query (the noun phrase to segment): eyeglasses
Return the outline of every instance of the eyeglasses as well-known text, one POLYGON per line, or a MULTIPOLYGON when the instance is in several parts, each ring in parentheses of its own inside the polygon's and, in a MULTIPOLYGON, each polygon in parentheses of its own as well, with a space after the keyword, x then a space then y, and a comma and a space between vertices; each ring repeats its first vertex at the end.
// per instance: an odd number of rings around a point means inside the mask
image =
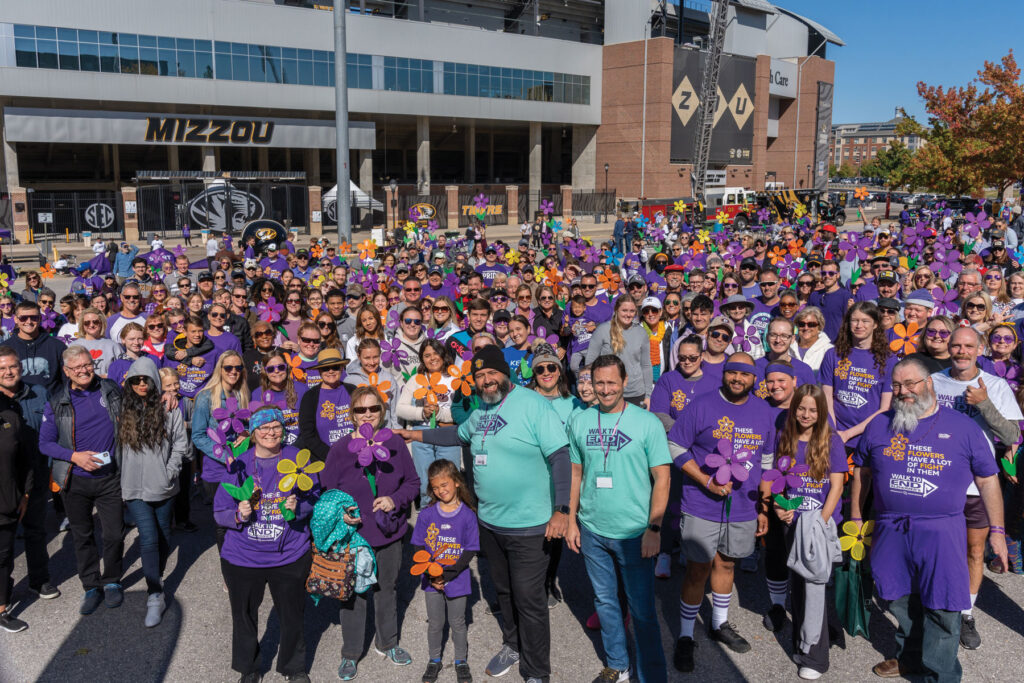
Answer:
POLYGON ((144 383, 146 378, 141 375, 137 375, 128 379, 128 384, 131 386, 136 386, 140 385, 144 383))
POLYGON ((538 365, 535 369, 536 374, 555 374, 558 370, 558 366, 552 363, 538 365))
POLYGON ((773 333, 768 335, 768 339, 773 340, 771 339, 778 340, 785 340, 790 339, 794 336, 792 334, 782 333, 773 333))
POLYGON ((308 338, 300 337, 300 342, 306 344, 318 344, 322 341, 320 339, 312 338, 308 338))
POLYGON ((708 333, 708 337, 712 339, 721 340, 729 340, 732 336, 729 332, 720 330, 714 330, 708 333))
POLYGON ((354 407, 351 409, 354 414, 358 414, 360 415, 368 413, 377 414, 382 411, 382 406, 378 404, 375 405, 354 407))
POLYGON ((65 370, 74 374, 83 374, 89 372, 93 370, 93 365, 91 361, 87 363, 78 365, 79 366, 65 366, 64 368, 65 370))
POLYGON ((912 391, 912 387, 925 381, 925 379, 920 379, 922 380, 910 381, 903 383, 892 382, 892 387, 893 393, 899 394, 903 391, 912 391))
POLYGON ((765 287, 776 286, 779 284, 779 281, 762 281, 760 284, 761 287, 765 287))
POLYGON ((243 300, 246 299, 246 294, 233 294, 232 297, 234 299, 239 299, 243 300))
POLYGON ((804 329, 809 328, 815 328, 819 327, 819 323, 814 320, 807 320, 798 322, 797 323, 798 328, 804 329))
POLYGON ((41 319, 41 315, 18 315, 17 318, 18 322, 37 322, 41 319))
POLYGON ((677 360, 681 363, 686 363, 691 364, 697 362, 701 360, 701 355, 679 355, 677 360))
POLYGON ((992 335, 990 338, 990 342, 994 344, 1011 344, 1016 342, 1016 338, 1012 336, 992 335))
POLYGON ((258 431, 267 434, 271 434, 280 433, 284 431, 284 427, 280 423, 271 423, 262 425, 256 428, 254 431, 258 431))
POLYGON ((951 336, 951 332, 947 329, 927 329, 925 333, 927 338, 932 340, 937 339, 945 341, 951 336))
POLYGON ((224 372, 234 373, 241 372, 243 368, 243 365, 228 365, 226 364, 221 367, 224 372))

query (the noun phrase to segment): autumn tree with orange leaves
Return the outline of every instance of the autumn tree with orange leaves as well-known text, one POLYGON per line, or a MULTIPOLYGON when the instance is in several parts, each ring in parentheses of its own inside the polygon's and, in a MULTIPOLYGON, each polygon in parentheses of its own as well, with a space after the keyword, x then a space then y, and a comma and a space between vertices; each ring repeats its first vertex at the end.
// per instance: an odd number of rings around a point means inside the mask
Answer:
POLYGON ((906 183, 931 188, 950 195, 981 194, 985 187, 996 187, 1001 195, 1008 187, 1024 178, 1024 85, 1021 81, 1021 73, 1012 50, 997 63, 986 61, 975 80, 965 86, 947 87, 918 83, 918 94, 924 99, 929 118, 929 128, 908 117, 897 127, 900 134, 916 133, 924 137, 926 145, 917 151, 907 170, 906 183))

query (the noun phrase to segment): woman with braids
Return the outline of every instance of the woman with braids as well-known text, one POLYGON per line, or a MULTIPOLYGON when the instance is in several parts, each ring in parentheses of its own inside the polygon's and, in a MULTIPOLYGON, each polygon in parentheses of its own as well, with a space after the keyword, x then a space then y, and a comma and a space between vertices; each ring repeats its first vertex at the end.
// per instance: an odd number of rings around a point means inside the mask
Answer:
POLYGON ((819 372, 819 379, 839 435, 849 450, 856 446, 859 435, 876 415, 889 409, 892 397, 891 374, 897 359, 890 353, 878 308, 872 302, 857 302, 847 312, 837 335, 835 347, 826 351, 819 372))
POLYGON ((141 357, 134 361, 125 374, 125 387, 118 429, 118 442, 122 452, 121 467, 121 483, 122 495, 138 529, 141 560, 148 593, 145 627, 153 627, 159 624, 166 605, 162 584, 162 576, 170 551, 170 522, 175 498, 179 490, 179 472, 190 447, 181 411, 176 407, 169 412, 162 401, 162 385, 155 362, 150 357, 141 357))
POLYGON ((829 669, 829 608, 813 615, 805 612, 807 605, 807 583, 800 574, 787 568, 787 560, 796 537, 806 531, 813 520, 797 521, 804 515, 818 515, 834 537, 840 518, 840 503, 847 466, 844 444, 830 425, 825 392, 817 384, 803 384, 796 389, 782 429, 776 441, 774 469, 767 471, 761 485, 762 497, 772 496, 773 474, 785 469, 786 459, 796 468, 808 467, 800 476, 800 486, 782 490, 786 498, 803 498, 797 509, 786 509, 773 502, 774 514, 769 515, 769 528, 766 538, 766 570, 771 606, 763 621, 766 628, 776 633, 784 626, 787 591, 791 592, 794 661, 799 667, 798 674, 801 679, 815 680, 829 669), (818 639, 808 648, 801 645, 807 635, 818 639))
POLYGON ((298 414, 301 398, 307 388, 305 384, 294 382, 283 353, 270 352, 260 360, 263 371, 259 376, 259 386, 251 392, 250 403, 273 404, 281 410, 285 420, 284 445, 294 445, 298 436, 298 414))

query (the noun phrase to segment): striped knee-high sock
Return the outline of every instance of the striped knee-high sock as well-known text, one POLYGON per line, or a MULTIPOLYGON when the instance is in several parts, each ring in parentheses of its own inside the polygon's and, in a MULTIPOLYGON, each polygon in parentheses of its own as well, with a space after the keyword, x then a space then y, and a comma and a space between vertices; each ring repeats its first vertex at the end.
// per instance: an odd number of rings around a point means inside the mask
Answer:
POLYGON ((700 603, 693 605, 687 604, 681 598, 680 603, 680 616, 681 620, 680 637, 688 637, 692 638, 694 629, 695 621, 700 607, 700 603))
POLYGON ((718 630, 722 624, 726 622, 728 618, 728 611, 731 598, 731 594, 721 594, 712 592, 712 618, 711 629, 718 630))
POLYGON ((768 589, 772 606, 777 605, 785 607, 789 584, 788 580, 778 581, 769 580, 767 582, 768 589))

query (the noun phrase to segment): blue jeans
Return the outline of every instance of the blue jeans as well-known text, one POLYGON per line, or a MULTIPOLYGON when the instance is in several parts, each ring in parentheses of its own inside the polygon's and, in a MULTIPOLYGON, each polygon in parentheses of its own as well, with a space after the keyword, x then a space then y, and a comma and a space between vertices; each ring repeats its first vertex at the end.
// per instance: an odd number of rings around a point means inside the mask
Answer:
MULTIPOLYGON (((421 508, 430 503, 429 484, 427 473, 430 466, 435 460, 446 459, 454 463, 458 470, 462 460, 462 448, 457 446, 438 446, 417 442, 413 442, 410 449, 416 472, 420 480, 420 498, 421 508)), ((411 428, 420 431, 429 427, 422 426, 411 428)))
POLYGON ((138 531, 141 560, 149 594, 162 593, 162 576, 170 551, 170 523, 174 502, 174 496, 166 500, 158 502, 149 502, 138 499, 127 500, 126 504, 134 519, 138 531))
POLYGON ((601 623, 601 634, 606 656, 606 666, 622 671, 629 669, 629 657, 627 649, 627 634, 618 597, 616 566, 621 574, 636 636, 637 670, 640 682, 663 682, 667 680, 667 671, 655 603, 654 588, 654 558, 643 558, 641 552, 642 535, 631 539, 612 539, 598 535, 580 524, 581 550, 589 577, 595 593, 595 607, 601 623))

